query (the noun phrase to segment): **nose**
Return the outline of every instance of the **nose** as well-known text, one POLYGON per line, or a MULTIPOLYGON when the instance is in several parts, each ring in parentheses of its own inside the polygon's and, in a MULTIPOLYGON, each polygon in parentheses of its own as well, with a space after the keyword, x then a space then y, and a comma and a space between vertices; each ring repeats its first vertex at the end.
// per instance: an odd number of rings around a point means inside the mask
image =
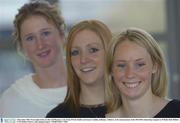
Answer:
POLYGON ((83 52, 82 54, 81 52, 80 61, 82 64, 83 64, 87 62, 88 60, 88 54, 87 54, 83 52))
POLYGON ((37 38, 36 42, 37 46, 38 49, 42 49, 44 46, 44 42, 42 38, 41 37, 37 37, 37 38))
POLYGON ((128 66, 126 69, 126 72, 125 73, 127 78, 133 78, 134 76, 134 71, 132 66, 128 66))

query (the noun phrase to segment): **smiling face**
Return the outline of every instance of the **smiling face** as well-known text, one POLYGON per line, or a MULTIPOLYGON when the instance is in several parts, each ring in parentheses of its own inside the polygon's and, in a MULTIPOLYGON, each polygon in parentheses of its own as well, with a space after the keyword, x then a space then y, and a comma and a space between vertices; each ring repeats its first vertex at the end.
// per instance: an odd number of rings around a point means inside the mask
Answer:
POLYGON ((21 29, 21 37, 23 50, 24 52, 30 60, 31 60, 35 67, 49 67, 56 63, 59 60, 57 60, 61 54, 60 53, 62 45, 63 47, 64 36, 60 34, 59 30, 57 29, 51 21, 47 21, 47 19, 42 16, 38 15, 33 15, 24 20, 24 21, 21 26, 20 31, 21 29))
POLYGON ((93 84, 97 82, 103 82, 104 78, 104 73, 105 57, 105 53, 102 41, 98 35, 94 32, 89 30, 82 30, 76 35, 73 41, 71 51, 71 60, 73 68, 79 78, 81 82, 82 85, 82 83, 87 84, 93 84))
POLYGON ((112 75, 115 82, 121 93, 122 97, 124 97, 132 99, 136 99, 136 98, 140 97, 146 93, 152 92, 151 91, 151 80, 152 72, 153 74, 156 70, 157 69, 153 68, 153 64, 150 56, 146 49, 142 47, 135 43, 125 40, 125 41, 117 45, 114 56, 112 71, 112 75))

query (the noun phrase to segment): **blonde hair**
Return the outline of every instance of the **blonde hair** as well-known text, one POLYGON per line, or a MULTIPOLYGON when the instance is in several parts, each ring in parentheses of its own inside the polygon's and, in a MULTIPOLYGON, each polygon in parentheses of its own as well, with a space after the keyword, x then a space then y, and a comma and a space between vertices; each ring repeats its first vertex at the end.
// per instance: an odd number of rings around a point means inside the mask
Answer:
POLYGON ((79 115, 79 110, 80 104, 79 100, 80 90, 80 81, 78 77, 73 69, 71 61, 71 49, 73 41, 76 35, 80 32, 84 30, 89 30, 95 32, 101 39, 106 53, 107 49, 107 46, 109 42, 110 41, 112 36, 111 32, 107 26, 103 23, 101 21, 95 20, 85 20, 87 21, 83 21, 75 25, 70 31, 67 39, 66 54, 67 69, 68 75, 68 89, 67 94, 65 99, 65 103, 67 103, 70 108, 70 112, 71 110, 73 114, 78 117, 79 115))
POLYGON ((59 31, 60 33, 64 35, 64 31, 65 25, 63 17, 62 18, 61 13, 58 9, 56 5, 52 5, 47 2, 48 1, 36 0, 38 1, 33 1, 25 4, 19 9, 18 13, 15 17, 14 24, 15 29, 13 35, 15 38, 15 44, 18 51, 22 51, 22 46, 21 31, 21 26, 23 22, 31 16, 36 15, 42 16, 46 18, 49 21, 53 22, 53 23, 59 31))
POLYGON ((117 46, 119 44, 126 40, 135 43, 144 48, 145 48, 150 55, 152 60, 153 64, 157 64, 158 68, 156 73, 152 75, 151 87, 152 91, 153 94, 160 97, 165 97, 167 93, 167 84, 168 78, 167 69, 165 64, 165 59, 161 50, 161 49, 155 40, 150 34, 145 31, 141 29, 135 28, 129 28, 122 31, 122 32, 115 36, 113 38, 108 48, 107 59, 106 63, 105 80, 105 86, 106 102, 108 110, 108 112, 111 112, 115 110, 122 104, 121 95, 119 90, 115 84, 111 75, 112 71, 112 67, 114 54, 117 46))

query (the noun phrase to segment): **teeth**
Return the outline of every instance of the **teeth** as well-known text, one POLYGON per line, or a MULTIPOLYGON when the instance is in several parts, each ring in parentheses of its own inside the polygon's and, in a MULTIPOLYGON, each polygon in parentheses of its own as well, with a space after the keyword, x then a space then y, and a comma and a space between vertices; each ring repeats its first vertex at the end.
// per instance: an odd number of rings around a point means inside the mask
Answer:
POLYGON ((133 88, 137 87, 140 83, 141 82, 131 83, 124 82, 124 85, 128 88, 133 88))
POLYGON ((46 52, 39 53, 38 56, 43 57, 44 57, 48 55, 50 51, 44 51, 46 52))
POLYGON ((92 67, 94 68, 89 68, 79 69, 83 72, 89 72, 94 70, 96 68, 92 67))
POLYGON ((42 53, 38 56, 45 56, 49 53, 45 52, 43 53, 42 53))

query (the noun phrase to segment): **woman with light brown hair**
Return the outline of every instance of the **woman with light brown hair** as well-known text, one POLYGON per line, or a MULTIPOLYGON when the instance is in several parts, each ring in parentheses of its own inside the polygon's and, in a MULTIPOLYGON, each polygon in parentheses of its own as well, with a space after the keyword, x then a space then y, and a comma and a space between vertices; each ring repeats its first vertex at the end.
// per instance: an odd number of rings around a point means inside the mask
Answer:
POLYGON ((180 117, 180 101, 176 100, 172 100, 166 99, 168 78, 166 65, 165 64, 165 59, 161 50, 161 49, 155 40, 150 34, 145 31, 141 29, 135 28, 129 28, 124 30, 120 33, 118 35, 114 36, 110 44, 107 55, 107 62, 105 78, 106 78, 105 85, 106 97, 106 101, 108 112, 107 117, 128 117, 132 118, 135 117, 142 118, 146 117, 150 118, 155 117, 180 117))
POLYGON ((11 117, 20 118, 27 117, 25 118, 34 117, 39 117, 37 118, 45 117, 48 112, 54 107, 64 100, 66 92, 67 75, 63 55, 63 47, 65 42, 64 29, 64 21, 59 10, 56 5, 51 5, 45 1, 34 1, 27 3, 20 8, 17 15, 15 16, 14 25, 14 35, 15 41, 18 51, 22 52, 26 58, 32 62, 35 72, 30 74, 26 75, 18 80, 9 88, 5 91, 1 97, 0 102, 0 117, 11 117))
POLYGON ((99 117, 105 117, 106 111, 106 107, 104 104, 104 78, 105 58, 108 44, 111 39, 111 32, 105 24, 97 20, 87 20, 79 23, 74 26, 70 31, 67 40, 66 53, 68 77, 68 91, 64 102, 50 112, 46 117, 86 117, 84 118, 90 117, 94 118, 99 117))

